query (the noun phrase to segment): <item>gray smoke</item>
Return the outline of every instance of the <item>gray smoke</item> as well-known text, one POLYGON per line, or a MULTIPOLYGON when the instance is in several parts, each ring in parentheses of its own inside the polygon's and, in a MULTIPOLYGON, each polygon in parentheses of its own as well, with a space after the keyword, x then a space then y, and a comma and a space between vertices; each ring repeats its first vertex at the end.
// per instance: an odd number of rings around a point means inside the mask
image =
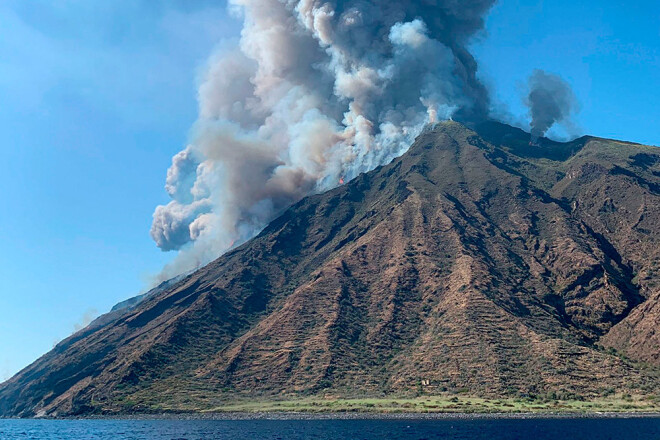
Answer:
POLYGON ((164 271, 163 278, 197 267, 253 236, 285 208, 310 193, 326 190, 391 160, 404 152, 427 123, 454 116, 464 119, 479 119, 488 115, 489 99, 486 89, 476 78, 477 63, 467 48, 468 40, 484 27, 483 17, 496 0, 457 1, 453 0, 230 0, 230 9, 244 21, 239 47, 211 58, 199 90, 199 115, 189 147, 175 156, 167 176, 166 188, 173 201, 156 209, 151 234, 161 250, 180 250, 176 261, 164 271))
POLYGON ((3 359, 1 364, 0 365, 0 383, 10 379, 13 376, 12 371, 10 367, 10 363, 8 359, 3 359))
POLYGON ((555 123, 562 122, 570 124, 570 116, 576 110, 577 104, 576 98, 568 83, 558 76, 553 74, 548 73, 542 70, 536 69, 530 77, 529 82, 529 93, 525 101, 529 108, 531 117, 531 129, 532 139, 535 140, 543 136, 555 123))
POLYGON ((75 333, 85 328, 95 319, 99 316, 98 310, 93 308, 86 310, 80 319, 74 326, 74 333, 75 333))

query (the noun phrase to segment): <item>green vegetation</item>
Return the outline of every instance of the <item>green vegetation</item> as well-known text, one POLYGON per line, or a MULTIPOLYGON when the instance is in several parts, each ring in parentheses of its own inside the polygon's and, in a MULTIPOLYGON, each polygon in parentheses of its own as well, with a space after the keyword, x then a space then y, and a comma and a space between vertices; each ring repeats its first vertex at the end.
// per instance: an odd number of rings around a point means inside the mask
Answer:
POLYGON ((621 395, 585 400, 555 400, 551 398, 522 398, 488 399, 464 396, 427 396, 415 398, 399 398, 333 399, 314 398, 274 401, 248 401, 223 405, 201 412, 245 412, 249 413, 266 412, 294 412, 317 413, 350 412, 385 413, 557 413, 638 412, 660 412, 660 401, 657 397, 621 395))

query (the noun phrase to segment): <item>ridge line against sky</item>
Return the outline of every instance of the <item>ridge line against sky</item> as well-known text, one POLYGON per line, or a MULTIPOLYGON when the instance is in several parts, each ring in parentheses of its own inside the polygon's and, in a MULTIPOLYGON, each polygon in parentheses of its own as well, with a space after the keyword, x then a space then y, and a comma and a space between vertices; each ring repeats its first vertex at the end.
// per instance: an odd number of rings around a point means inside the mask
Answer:
MULTIPOLYGON (((91 310, 106 311, 115 303, 134 294, 172 257, 157 250, 148 234, 153 207, 168 201, 162 184, 173 155, 187 144, 189 130, 197 116, 196 84, 210 53, 236 45, 240 25, 228 15, 225 6, 212 1, 96 1, 26 2, 10 0, 0 4, 0 127, 5 135, 0 150, 0 182, 6 192, 8 209, 0 217, 0 243, 4 250, 0 270, 0 380, 12 374, 72 332, 91 310)), ((522 102, 528 77, 536 67, 562 76, 572 87, 582 108, 575 120, 583 133, 659 145, 658 121, 659 9, 655 2, 643 1, 623 7, 613 2, 558 2, 499 2, 488 16, 486 30, 471 45, 480 67, 480 79, 488 85, 496 109, 515 125, 527 127, 529 119, 522 102)))

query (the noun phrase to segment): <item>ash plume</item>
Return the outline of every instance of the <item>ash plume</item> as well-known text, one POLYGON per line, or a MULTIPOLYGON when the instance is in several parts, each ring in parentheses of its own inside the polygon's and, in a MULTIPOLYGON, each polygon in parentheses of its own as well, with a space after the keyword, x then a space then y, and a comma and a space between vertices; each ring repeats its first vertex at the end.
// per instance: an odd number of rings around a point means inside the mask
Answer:
POLYGON ((487 91, 477 78, 477 63, 466 47, 471 37, 484 27, 483 17, 495 1, 411 0, 230 0, 230 9, 244 22, 238 48, 212 57, 198 91, 199 115, 189 146, 175 156, 167 176, 166 188, 173 201, 156 209, 150 235, 162 250, 180 250, 176 260, 161 274, 163 279, 202 265, 253 236, 284 209, 306 195, 332 188, 403 153, 426 124, 454 116, 465 120, 486 118, 490 105, 487 91))
POLYGON ((562 78, 556 75, 548 73, 542 70, 536 69, 529 78, 529 93, 525 101, 529 108, 531 119, 531 130, 532 140, 534 141, 543 136, 555 123, 562 122, 570 124, 570 116, 576 110, 577 102, 576 98, 569 84, 565 82, 562 78))

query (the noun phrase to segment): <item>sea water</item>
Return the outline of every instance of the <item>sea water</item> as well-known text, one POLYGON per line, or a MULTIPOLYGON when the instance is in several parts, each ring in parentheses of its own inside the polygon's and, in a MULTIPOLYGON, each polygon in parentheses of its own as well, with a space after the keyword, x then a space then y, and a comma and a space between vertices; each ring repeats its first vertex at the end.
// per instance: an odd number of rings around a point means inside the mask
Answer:
POLYGON ((548 439, 613 440, 660 440, 660 418, 601 418, 555 419, 484 419, 398 420, 167 420, 0 420, 0 440, 24 439, 53 440, 185 440, 253 440, 257 439, 280 440, 313 439, 322 440, 338 439, 355 440, 427 440, 435 439, 496 440, 544 440, 548 439))

